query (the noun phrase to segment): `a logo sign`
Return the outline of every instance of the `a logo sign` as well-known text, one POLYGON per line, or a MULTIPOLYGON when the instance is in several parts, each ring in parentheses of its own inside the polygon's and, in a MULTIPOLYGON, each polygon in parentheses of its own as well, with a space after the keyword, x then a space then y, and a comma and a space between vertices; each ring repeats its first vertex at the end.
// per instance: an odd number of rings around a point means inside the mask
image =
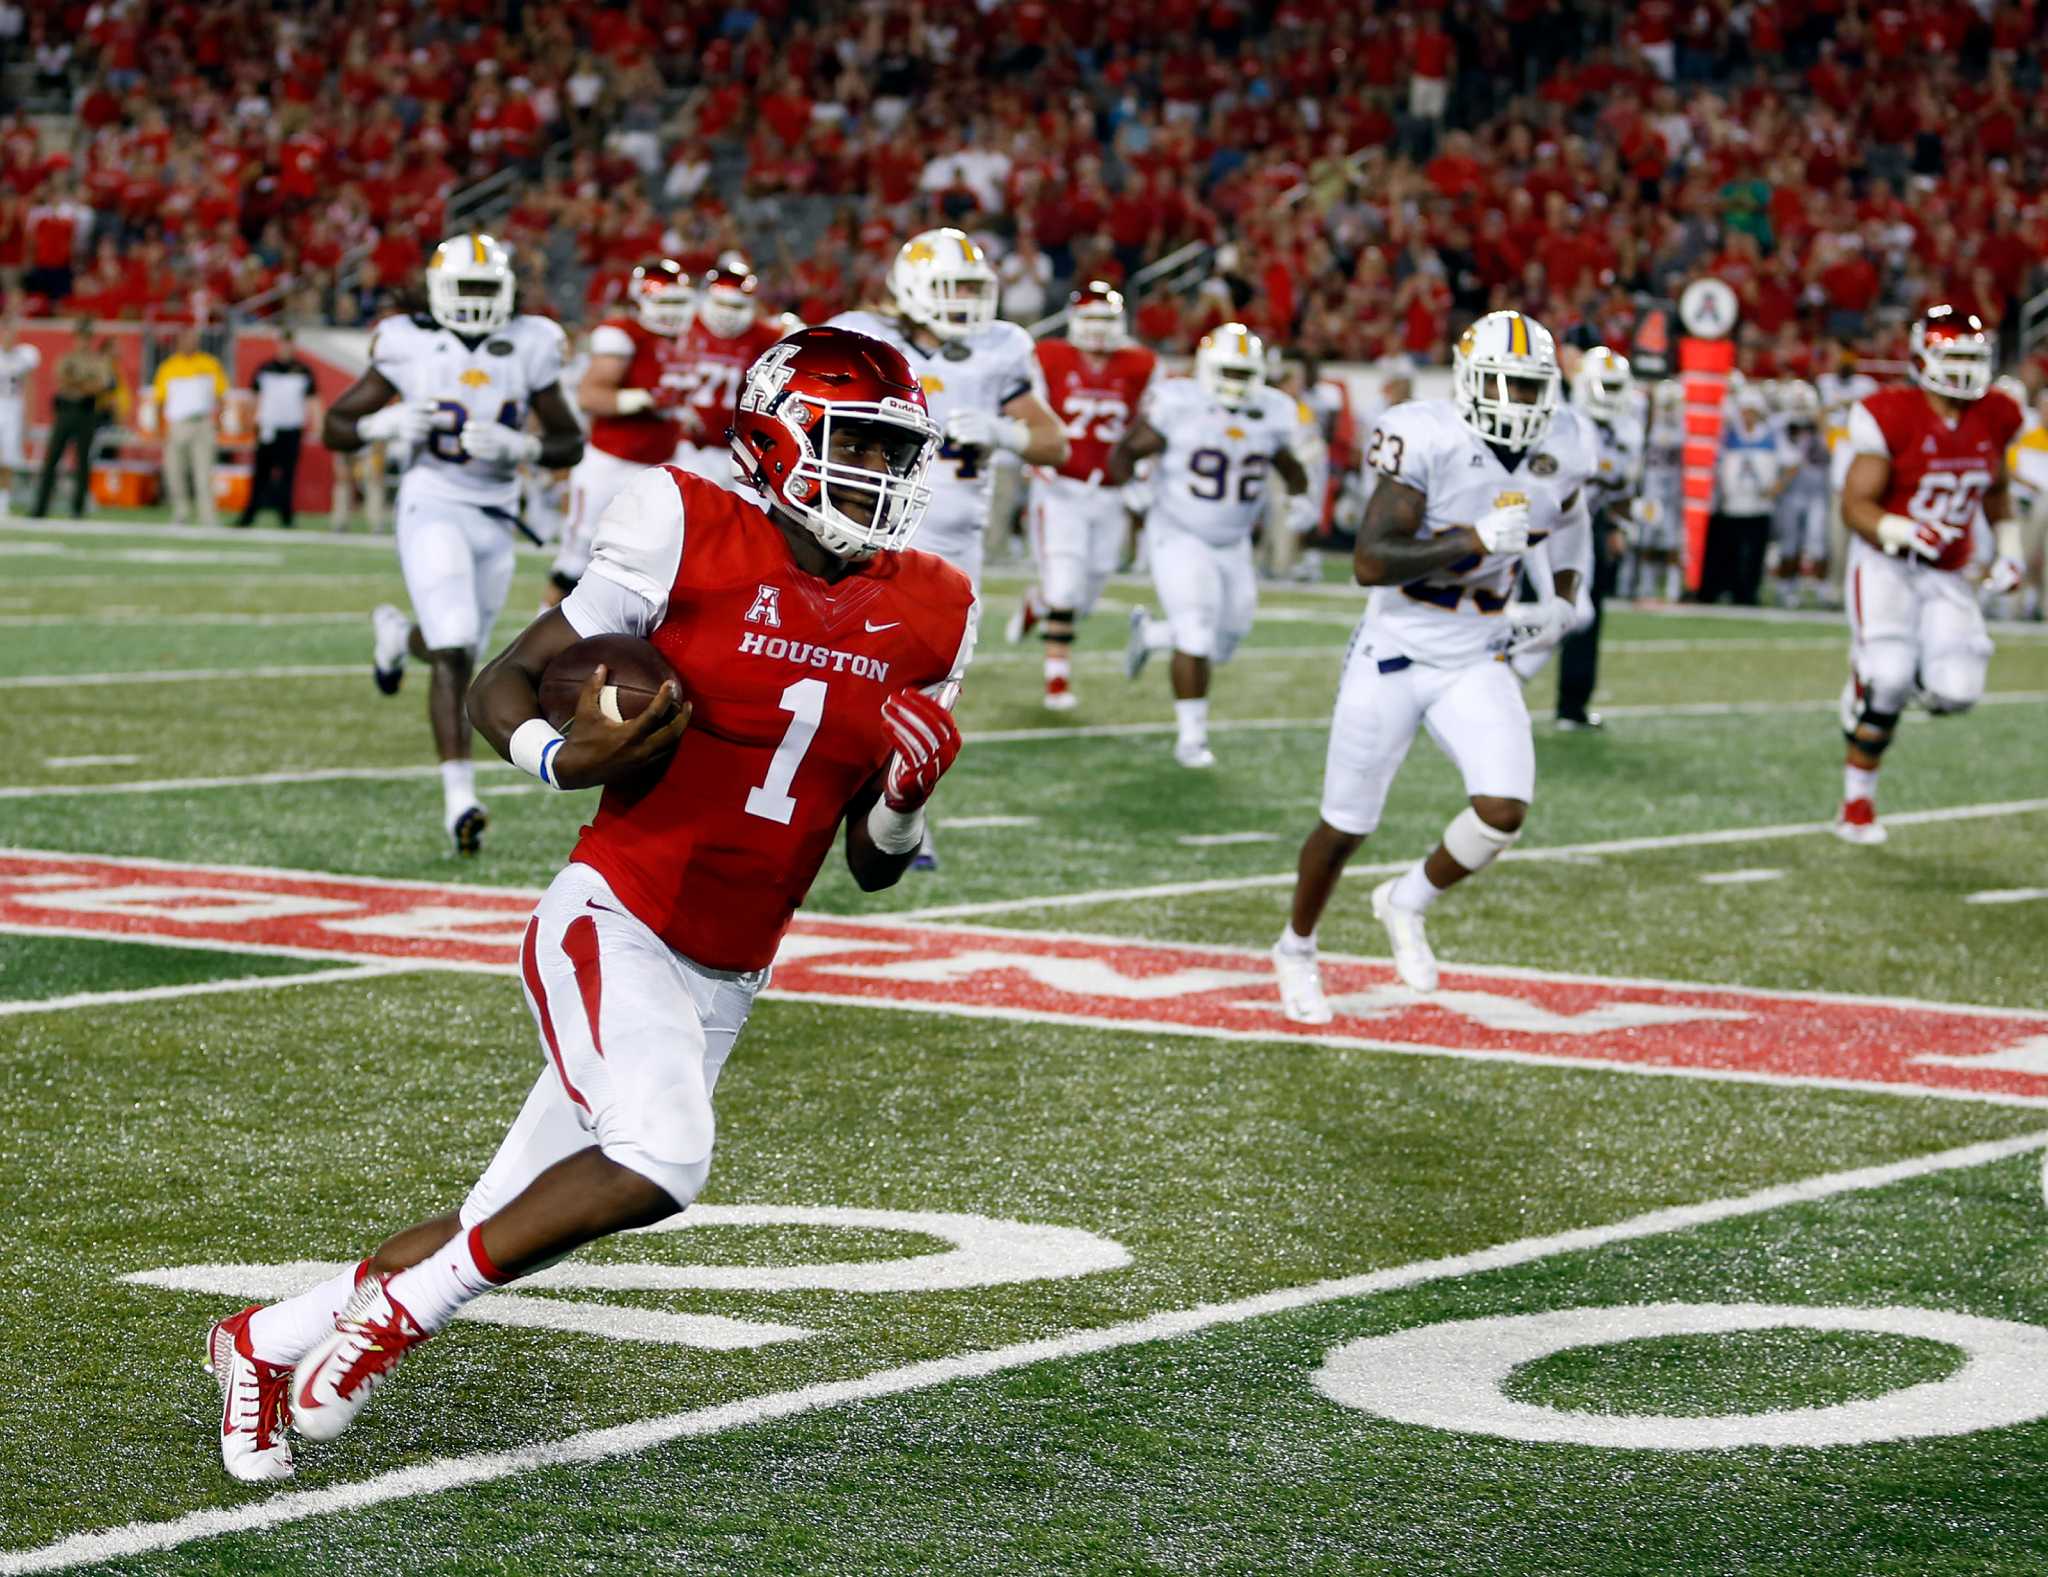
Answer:
POLYGON ((782 623, 779 611, 779 587, 761 583, 758 587, 756 596, 743 621, 779 629, 782 623))
POLYGON ((1696 280, 1686 287, 1680 298, 1679 311, 1682 324, 1688 333, 1700 338, 1721 340, 1732 333, 1739 315, 1739 304, 1735 291, 1725 281, 1710 277, 1696 280))

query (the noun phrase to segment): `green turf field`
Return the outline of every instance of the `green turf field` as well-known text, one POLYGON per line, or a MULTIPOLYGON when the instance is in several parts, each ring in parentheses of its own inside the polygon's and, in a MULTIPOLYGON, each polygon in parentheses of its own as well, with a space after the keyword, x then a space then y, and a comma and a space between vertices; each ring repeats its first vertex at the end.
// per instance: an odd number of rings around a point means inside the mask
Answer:
MULTIPOLYGON (((719 1085, 720 1144, 700 1226, 599 1245, 507 1304, 526 1324, 461 1322, 409 1363, 343 1441, 303 1449, 290 1487, 250 1490, 220 1475, 215 1389, 197 1361, 205 1326, 274 1267, 357 1258, 388 1229, 451 1206, 481 1168, 539 1066, 531 1020, 502 971, 372 967, 278 950, 0 930, 0 1179, 9 1195, 0 1573, 77 1566, 132 1572, 708 1570, 725 1572, 2038 1573, 2048 1547, 2048 1231, 2036 1137, 2048 1138, 2048 1032, 2008 1053, 2018 1083, 1939 1097, 1814 1080, 1631 1076, 1614 1068, 1265 1037, 780 997, 763 1003, 719 1085), (1454 1360, 1462 1321, 1482 1354, 1535 1316, 1606 1310, 1597 1338, 1551 1338, 1489 1378, 1454 1360), (921 1269, 955 1251, 995 1268, 968 1284, 927 1286, 921 1269), (1050 1258, 1021 1268, 1016 1224, 1062 1229, 1050 1258)), ((1430 932, 1444 963, 2038 1012, 2048 1008, 2048 638, 2001 632, 1985 706, 1958 720, 1909 716, 1883 775, 1891 844, 1854 850, 1822 832, 1839 796, 1839 623, 1620 610, 1610 614, 1598 736, 1538 733, 1539 796, 1517 856, 1438 905, 1430 932)), ((446 854, 418 676, 393 700, 368 683, 368 607, 404 596, 389 541, 127 527, 72 533, 15 522, 0 530, 0 849, 531 890, 558 869, 588 803, 486 765, 490 841, 474 862, 446 854)), ((1074 714, 1039 707, 1036 653, 1000 641, 1022 572, 998 561, 962 715, 969 743, 935 804, 942 868, 869 898, 828 863, 812 912, 1259 950, 1279 931, 1297 843, 1315 819, 1328 708, 1359 594, 1336 583, 1266 592, 1260 627, 1217 684, 1214 773, 1177 769, 1164 674, 1127 685, 1117 665, 1125 612, 1148 588, 1119 579, 1084 635, 1074 714)), ((1420 740, 1322 935, 1328 952, 1383 957, 1363 871, 1423 854, 1459 803, 1455 774, 1420 740)), ((545 560, 527 556, 501 634, 535 604, 545 560)), ((1813 1001, 1845 1022, 1891 1008, 1813 1001)))

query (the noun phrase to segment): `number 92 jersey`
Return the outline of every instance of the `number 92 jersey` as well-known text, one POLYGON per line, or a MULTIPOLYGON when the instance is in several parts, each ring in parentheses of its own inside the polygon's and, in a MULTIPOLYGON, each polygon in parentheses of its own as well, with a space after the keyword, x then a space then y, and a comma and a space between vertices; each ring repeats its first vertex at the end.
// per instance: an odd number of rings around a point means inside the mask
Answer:
POLYGON ((1264 517, 1267 481, 1274 453, 1289 448, 1308 466, 1319 434, 1312 415, 1300 403, 1279 389, 1260 388, 1252 402, 1241 408, 1226 407, 1189 377, 1156 380, 1146 398, 1142 416, 1167 443, 1156 464, 1152 520, 1179 528, 1214 546, 1230 546, 1249 537, 1264 517))
POLYGON ((429 401, 439 407, 433 432, 409 457, 400 493, 444 498, 510 510, 516 504, 518 467, 510 461, 482 461, 466 454, 460 443, 461 428, 469 421, 494 421, 515 429, 523 428, 534 394, 559 383, 566 351, 566 336, 554 321, 533 315, 517 315, 500 328, 472 342, 420 315, 387 317, 372 330, 370 364, 407 401, 429 401))
MULTIPOLYGON (((877 338, 901 351, 918 377, 933 421, 943 433, 951 416, 964 410, 998 414, 1011 400, 1030 392, 1044 397, 1045 387, 1031 336, 1019 325, 1004 321, 990 322, 930 352, 918 346, 895 318, 867 311, 848 311, 831 318, 828 324, 877 338)), ((918 547, 951 557, 968 538, 977 541, 988 520, 992 502, 993 457, 984 450, 963 451, 946 442, 927 474, 934 495, 917 541, 918 547)))
MULTIPOLYGON (((1540 442, 1523 454, 1511 471, 1470 427, 1450 400, 1417 400, 1386 410, 1370 440, 1368 463, 1383 477, 1424 494, 1423 541, 1472 524, 1493 510, 1521 502, 1529 506, 1531 550, 1570 527, 1578 539, 1545 548, 1553 569, 1585 568, 1582 556, 1589 545, 1582 518, 1592 501, 1587 493, 1598 470, 1598 445, 1589 421, 1568 405, 1556 410, 1540 442)), ((1512 599, 1523 554, 1471 554, 1406 585, 1374 587, 1368 604, 1367 623, 1417 662, 1452 667, 1488 656, 1505 630, 1501 617, 1512 599)))

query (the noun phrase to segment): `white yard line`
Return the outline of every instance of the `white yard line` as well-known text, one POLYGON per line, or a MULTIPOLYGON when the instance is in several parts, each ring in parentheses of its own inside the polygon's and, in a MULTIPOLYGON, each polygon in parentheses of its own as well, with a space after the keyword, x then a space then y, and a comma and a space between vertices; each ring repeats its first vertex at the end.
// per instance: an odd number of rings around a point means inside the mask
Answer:
POLYGON ((1530 1237, 1471 1252, 1156 1314, 1122 1323, 936 1359, 590 1431, 531 1447, 438 1460, 325 1489, 283 1491, 258 1501, 64 1538, 39 1548, 0 1552, 0 1574, 43 1572, 139 1556, 229 1534, 246 1533, 496 1481, 544 1469, 609 1461, 673 1443, 1056 1362, 1192 1335, 1316 1306, 1527 1266, 1544 1260, 1704 1227, 2015 1158, 2048 1145, 2048 1132, 1972 1144, 1889 1164, 1841 1171, 1718 1200, 1656 1210, 1607 1224, 1530 1237))
MULTIPOLYGON (((1292 870, 1253 876, 1216 878, 925 907, 900 912, 892 918, 908 921, 952 919, 1044 909, 1084 907, 1107 903, 1292 885, 1297 875, 1292 870)), ((1825 834, 1831 830, 1831 822, 1807 822, 1711 830, 1511 850, 1502 858, 1517 861, 1573 861, 1593 857, 1715 845, 1735 845, 1825 834)), ((1891 828, 2035 813, 2048 808, 2048 797, 2024 800, 1970 804, 1911 812, 1889 813, 1883 819, 1891 828)), ((1399 874, 1414 863, 1413 859, 1347 865, 1348 876, 1399 874)))
POLYGON ((74 614, 0 614, 0 628, 62 627, 75 626, 160 628, 164 627, 205 626, 291 627, 316 624, 367 624, 368 615, 364 612, 246 613, 162 613, 139 609, 119 611, 111 610, 74 614))
MULTIPOLYGON (((374 549, 395 555, 394 537, 390 533, 338 532, 322 527, 295 527, 289 530, 273 527, 231 528, 176 525, 166 522, 78 521, 0 517, 0 539, 9 533, 32 537, 130 537, 181 542, 257 543, 335 548, 374 549)), ((513 545, 524 552, 553 554, 555 548, 540 549, 518 538, 513 545)))
MULTIPOLYGON (((312 984, 353 981, 412 972, 422 966, 396 960, 390 964, 365 964, 304 973, 247 977, 173 985, 0 1002, 0 1017, 5 1017, 229 993, 273 990, 312 984)), ((117 935, 106 939, 120 941, 117 935)))
MULTIPOLYGON (((437 764, 390 767, 338 767, 229 776, 141 780, 96 784, 0 785, 0 800, 83 797, 184 792, 215 789, 346 781, 434 778, 440 776, 437 764)), ((479 771, 510 772, 518 770, 504 762, 490 759, 477 761, 479 771)))
POLYGON ((309 665, 267 665, 235 668, 167 669, 122 672, 46 673, 0 676, 0 689, 123 687, 152 684, 250 680, 354 677, 360 681, 369 665, 359 662, 347 664, 309 665))

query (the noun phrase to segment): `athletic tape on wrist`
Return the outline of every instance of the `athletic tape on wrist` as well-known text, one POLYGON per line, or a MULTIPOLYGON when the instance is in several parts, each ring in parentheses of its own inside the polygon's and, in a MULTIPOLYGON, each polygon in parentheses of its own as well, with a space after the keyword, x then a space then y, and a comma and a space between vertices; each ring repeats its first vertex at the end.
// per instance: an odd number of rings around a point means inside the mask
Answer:
POLYGON ((870 836, 877 849, 887 854, 898 855, 913 852, 922 842, 925 829, 925 819, 922 807, 909 812, 900 812, 890 807, 885 800, 878 799, 869 813, 867 823, 870 836))
POLYGON ((553 759, 565 740, 565 736, 551 726, 545 719, 536 717, 520 725, 511 737, 508 747, 508 757, 514 765, 534 776, 549 787, 560 788, 553 774, 553 759))

